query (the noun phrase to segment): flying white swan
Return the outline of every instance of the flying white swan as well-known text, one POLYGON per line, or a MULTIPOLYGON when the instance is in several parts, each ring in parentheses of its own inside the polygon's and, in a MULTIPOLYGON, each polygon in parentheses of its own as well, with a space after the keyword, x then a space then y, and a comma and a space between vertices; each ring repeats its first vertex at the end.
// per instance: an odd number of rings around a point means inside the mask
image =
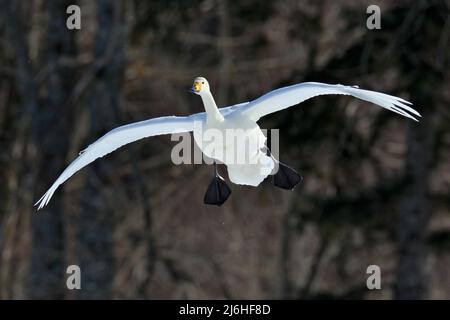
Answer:
MULTIPOLYGON (((292 169, 276 160, 265 146, 265 138, 257 123, 261 117, 293 106, 315 96, 332 94, 349 95, 375 104, 408 118, 418 121, 415 117, 420 117, 419 113, 410 107, 411 103, 401 98, 377 92, 360 89, 354 86, 334 85, 311 82, 302 83, 277 89, 266 94, 252 101, 223 108, 218 108, 211 93, 208 81, 202 77, 196 77, 190 91, 201 96, 206 112, 199 113, 184 117, 172 116, 156 118, 119 127, 107 133, 84 150, 79 155, 62 173, 44 195, 35 204, 40 209, 47 205, 58 187, 78 171, 96 159, 104 156, 124 145, 143 138, 159 135, 187 132, 193 131, 194 139, 204 154, 226 165, 230 181, 236 184, 258 186, 269 174, 274 174, 274 181, 276 186, 286 189, 291 189, 301 181, 301 176, 292 169), (225 142, 218 142, 206 141, 205 134, 209 128, 222 133, 227 130, 240 129, 245 141, 251 141, 249 150, 245 150, 250 161, 246 163, 239 163, 227 161, 226 155, 230 152, 230 146, 225 142), (222 153, 212 152, 213 148, 223 151, 222 153), (272 169, 278 164, 278 170, 275 174, 272 169)), ((231 193, 223 178, 219 176, 215 167, 215 176, 208 188, 204 200, 205 204, 222 205, 231 193)), ((238 153, 243 150, 233 150, 238 153)))

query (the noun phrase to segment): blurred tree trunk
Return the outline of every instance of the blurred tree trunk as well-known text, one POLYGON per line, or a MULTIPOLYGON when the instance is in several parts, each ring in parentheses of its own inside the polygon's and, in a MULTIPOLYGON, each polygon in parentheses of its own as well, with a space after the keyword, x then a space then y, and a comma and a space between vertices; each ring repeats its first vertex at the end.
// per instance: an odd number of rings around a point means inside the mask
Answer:
MULTIPOLYGON (((110 298, 112 285, 115 269, 113 234, 115 229, 115 215, 102 196, 102 192, 94 182, 94 179, 107 179, 111 172, 108 167, 116 166, 111 158, 106 162, 97 162, 87 168, 88 174, 83 199, 90 199, 84 202, 79 221, 79 254, 83 279, 83 290, 77 292, 80 298, 86 299, 101 298, 110 298)), ((121 97, 121 84, 124 68, 123 35, 124 29, 121 1, 101 0, 97 4, 97 18, 98 22, 93 65, 93 81, 87 93, 87 103, 90 109, 91 133, 95 133, 96 136, 110 130, 115 120, 121 97)))
POLYGON ((217 39, 218 43, 218 49, 220 50, 221 60, 218 70, 219 73, 220 85, 218 89, 218 100, 219 106, 224 106, 229 102, 228 97, 230 85, 230 72, 232 68, 232 52, 231 48, 232 42, 231 38, 230 21, 229 13, 228 4, 227 0, 223 0, 218 3, 219 27, 219 34, 217 39))
MULTIPOLYGON (((48 73, 46 80, 46 100, 40 108, 38 134, 41 162, 38 180, 42 182, 38 189, 41 192, 48 187, 48 183, 55 180, 64 166, 72 129, 72 109, 68 101, 74 82, 76 72, 73 67, 61 64, 64 59, 76 57, 75 32, 66 28, 66 8, 74 1, 62 0, 54 0, 47 3, 48 16, 48 29, 45 36, 45 43, 44 52, 46 69, 48 73)), ((64 230, 62 200, 63 195, 59 194, 52 199, 52 203, 40 214, 32 214, 32 227, 33 237, 31 255, 31 266, 29 294, 31 298, 46 299, 63 298, 65 293, 64 230)))
POLYGON ((404 74, 410 73, 410 85, 412 96, 412 100, 422 116, 420 123, 410 123, 407 130, 406 181, 406 191, 403 205, 397 226, 397 237, 398 261, 394 298, 399 299, 424 299, 428 297, 427 278, 425 271, 427 252, 426 233, 429 220, 431 216, 429 193, 429 175, 434 165, 432 161, 435 148, 436 136, 439 127, 438 118, 433 116, 439 96, 435 91, 445 79, 445 74, 442 69, 430 70, 429 62, 424 59, 433 47, 432 56, 439 57, 446 47, 439 48, 433 40, 436 35, 440 36, 437 30, 441 31, 443 25, 448 16, 441 13, 445 12, 445 5, 439 1, 430 2, 422 1, 417 3, 410 9, 416 18, 425 15, 432 18, 428 20, 418 19, 411 19, 412 25, 416 31, 411 34, 408 40, 404 58, 401 63, 404 74), (416 33, 422 34, 423 38, 415 37, 416 33))
POLYGON ((408 149, 406 161, 407 189, 405 196, 404 205, 400 213, 397 227, 398 247, 398 261, 397 280, 395 288, 395 299, 422 299, 426 298, 427 290, 424 266, 426 261, 426 245, 425 240, 427 224, 429 216, 428 212, 429 206, 426 191, 428 188, 428 164, 430 149, 430 129, 422 123, 420 128, 415 124, 409 125, 407 141, 408 149))
POLYGON ((34 168, 32 145, 32 129, 37 107, 37 96, 33 70, 29 57, 29 50, 23 20, 23 8, 19 2, 9 1, 0 1, 2 21, 4 21, 5 35, 4 47, 9 47, 14 66, 15 89, 20 97, 19 112, 13 112, 10 130, 15 133, 9 142, 11 152, 9 156, 11 160, 8 169, 8 180, 5 184, 7 197, 6 209, 1 222, 2 233, 0 265, 0 295, 1 299, 12 298, 26 298, 24 279, 28 268, 29 234, 29 216, 23 214, 19 216, 19 212, 30 213, 32 197, 31 191, 35 178, 34 171, 30 173, 30 168, 34 168))

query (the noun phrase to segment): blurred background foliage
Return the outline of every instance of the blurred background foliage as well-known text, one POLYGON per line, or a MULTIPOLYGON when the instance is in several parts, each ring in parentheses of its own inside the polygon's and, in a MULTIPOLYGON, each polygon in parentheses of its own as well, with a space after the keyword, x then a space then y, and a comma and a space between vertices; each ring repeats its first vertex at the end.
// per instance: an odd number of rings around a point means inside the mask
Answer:
POLYGON ((0 179, 0 298, 111 299, 211 298, 258 299, 272 298, 309 299, 313 298, 400 299, 450 298, 450 153, 449 72, 450 2, 445 0, 394 1, 350 0, 293 1, 217 0, 187 1, 39 0, 0 0, 0 179), (33 204, 78 152, 101 135, 118 125, 164 115, 181 115, 202 111, 201 100, 185 92, 196 75, 208 77, 218 104, 224 106, 253 99, 271 89, 304 81, 350 84, 395 95, 411 100, 423 116, 419 124, 350 97, 326 96, 310 100, 297 107, 262 119, 262 127, 280 129, 280 159, 302 172, 304 183, 291 193, 273 187, 269 179, 258 188, 233 185, 232 198, 221 208, 203 206, 202 198, 213 170, 209 165, 173 165, 169 159, 173 144, 168 136, 141 140, 93 163, 70 179, 57 193, 45 210, 36 214, 33 204), (82 291, 66 290, 66 267, 77 263, 82 269, 82 291), (366 268, 373 263, 382 267, 382 290, 368 291, 366 268), (81 30, 71 31, 66 28, 66 8, 73 3, 81 6, 81 30), (373 3, 381 7, 381 30, 366 29, 366 8, 373 3))

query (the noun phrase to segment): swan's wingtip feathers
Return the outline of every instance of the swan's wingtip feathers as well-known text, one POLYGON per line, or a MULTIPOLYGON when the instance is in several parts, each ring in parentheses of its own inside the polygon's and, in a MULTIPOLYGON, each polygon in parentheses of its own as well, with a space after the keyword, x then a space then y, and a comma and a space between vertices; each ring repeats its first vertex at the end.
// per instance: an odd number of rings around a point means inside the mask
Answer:
POLYGON ((38 206, 37 211, 38 211, 44 208, 48 204, 54 193, 56 189, 55 189, 52 187, 34 204, 34 206, 38 206))
POLYGON ((391 95, 378 92, 359 89, 354 87, 355 86, 345 87, 345 92, 358 98, 374 103, 387 109, 394 112, 418 122, 417 117, 421 118, 422 117, 419 112, 412 107, 413 103, 402 98, 391 95))
POLYGON ((397 102, 395 105, 403 109, 402 110, 402 111, 409 115, 410 118, 417 122, 419 122, 419 120, 415 117, 422 118, 422 116, 418 111, 413 108, 413 104, 410 102, 403 99, 397 97, 397 102))

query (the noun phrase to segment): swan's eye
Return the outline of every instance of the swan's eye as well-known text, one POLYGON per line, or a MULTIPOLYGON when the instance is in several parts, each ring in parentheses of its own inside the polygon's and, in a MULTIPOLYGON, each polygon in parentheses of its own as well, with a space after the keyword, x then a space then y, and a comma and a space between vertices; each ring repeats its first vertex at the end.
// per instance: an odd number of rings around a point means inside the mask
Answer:
POLYGON ((204 84, 204 82, 201 83, 204 84))

